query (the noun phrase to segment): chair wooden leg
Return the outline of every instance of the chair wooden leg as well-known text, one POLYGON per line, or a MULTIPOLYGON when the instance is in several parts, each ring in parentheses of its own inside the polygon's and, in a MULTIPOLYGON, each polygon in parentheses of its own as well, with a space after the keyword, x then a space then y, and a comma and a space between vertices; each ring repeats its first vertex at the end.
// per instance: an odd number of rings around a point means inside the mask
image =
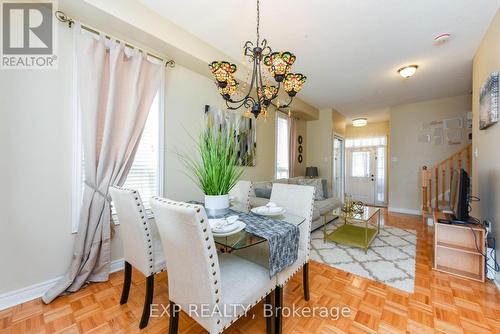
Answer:
POLYGON ((283 297, 283 288, 279 286, 277 286, 275 290, 275 334, 281 334, 282 332, 282 317, 283 297))
POLYGON ((149 320, 151 304, 153 300, 154 282, 154 274, 153 274, 147 277, 147 279, 146 295, 143 310, 143 311, 140 323, 139 328, 142 329, 147 326, 149 320))
POLYGON ((310 297, 309 290, 309 264, 306 262, 303 266, 303 281, 304 299, 307 301, 309 301, 310 297))
POLYGON ((127 303, 131 284, 132 268, 131 264, 126 261, 125 260, 124 277, 124 283, 121 296, 120 303, 122 305, 126 303, 127 303))
POLYGON ((271 314, 268 316, 266 316, 266 334, 272 334, 273 332, 273 326, 274 312, 273 293, 274 292, 270 292, 266 297, 265 299, 266 309, 269 309, 269 305, 271 306, 272 314, 271 314))
POLYGON ((169 334, 177 334, 178 332, 179 314, 179 310, 177 305, 171 301, 170 302, 170 311, 169 330, 169 334))

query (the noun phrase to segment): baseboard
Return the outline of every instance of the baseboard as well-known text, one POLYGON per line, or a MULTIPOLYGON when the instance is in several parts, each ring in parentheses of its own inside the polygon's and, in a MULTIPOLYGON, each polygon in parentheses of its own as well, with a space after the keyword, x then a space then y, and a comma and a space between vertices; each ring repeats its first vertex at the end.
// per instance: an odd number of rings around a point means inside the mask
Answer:
MULTIPOLYGON (((22 303, 41 297, 47 291, 55 285, 63 276, 55 278, 26 287, 12 291, 0 294, 0 311, 22 303)), ((119 271, 123 269, 124 265, 124 259, 117 259, 119 260, 112 261, 110 265, 110 271, 111 273, 119 271)))
POLYGON ((124 268, 124 260, 123 258, 121 259, 115 260, 111 262, 110 267, 110 273, 112 273, 123 270, 124 268))
POLYGON ((421 215, 421 211, 420 210, 408 209, 400 208, 388 207, 388 211, 390 212, 406 214, 413 215, 421 215))

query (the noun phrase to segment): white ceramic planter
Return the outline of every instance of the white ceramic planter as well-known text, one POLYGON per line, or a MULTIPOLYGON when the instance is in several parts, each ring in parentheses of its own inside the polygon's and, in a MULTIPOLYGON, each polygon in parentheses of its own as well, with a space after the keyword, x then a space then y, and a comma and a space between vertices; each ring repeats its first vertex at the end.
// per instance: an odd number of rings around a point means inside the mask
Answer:
POLYGON ((228 209, 230 205, 229 196, 228 194, 224 195, 214 195, 216 196, 209 195, 205 195, 205 206, 206 210, 212 212, 223 211, 228 209))

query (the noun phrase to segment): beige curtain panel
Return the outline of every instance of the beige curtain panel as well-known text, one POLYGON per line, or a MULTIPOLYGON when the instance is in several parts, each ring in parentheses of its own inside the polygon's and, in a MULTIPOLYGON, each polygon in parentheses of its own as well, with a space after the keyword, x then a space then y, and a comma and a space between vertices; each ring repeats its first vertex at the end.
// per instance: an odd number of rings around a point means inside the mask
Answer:
POLYGON ((71 265, 63 278, 41 298, 45 303, 49 303, 61 294, 78 290, 88 282, 100 282, 108 280, 110 264, 111 221, 109 189, 110 185, 123 185, 134 158, 151 104, 160 86, 164 68, 163 64, 150 62, 140 51, 126 48, 118 42, 106 40, 105 36, 96 36, 83 31, 78 24, 75 28, 77 66, 78 104, 80 109, 85 169, 85 183, 78 230, 75 240, 71 265))

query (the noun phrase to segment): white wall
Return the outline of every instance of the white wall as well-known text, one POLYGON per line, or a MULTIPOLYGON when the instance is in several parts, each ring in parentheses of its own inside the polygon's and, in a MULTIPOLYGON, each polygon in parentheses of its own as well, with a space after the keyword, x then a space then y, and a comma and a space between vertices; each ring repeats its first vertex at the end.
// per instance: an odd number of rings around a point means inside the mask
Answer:
POLYGON ((0 278, 0 293, 50 279, 62 274, 67 267, 71 256, 73 237, 71 233, 72 111, 72 62, 71 31, 61 28, 59 48, 59 70, 0 70, 0 120, 1 132, 0 148, 1 164, 0 183, 2 187, 0 205, 4 216, 0 222, 0 264, 2 271, 0 278))
POLYGON ((389 208, 395 211, 420 212, 421 204, 421 169, 423 165, 431 166, 443 160, 466 145, 465 140, 462 145, 449 145, 445 144, 436 146, 431 143, 418 143, 418 136, 421 132, 421 123, 436 120, 440 121, 444 119, 458 117, 465 118, 467 112, 471 110, 471 95, 465 95, 397 106, 392 108, 390 112, 390 118, 391 157, 389 170, 390 174, 389 197, 389 208))
MULTIPOLYGON (((489 28, 475 56, 473 66, 473 151, 477 150, 478 156, 473 159, 472 172, 472 194, 478 196, 482 201, 473 203, 473 215, 481 220, 485 219, 490 220, 493 224, 494 234, 497 241, 497 251, 496 249, 497 261, 500 257, 500 184, 500 162, 498 144, 500 140, 500 124, 496 124, 485 130, 479 130, 479 93, 482 86, 492 71, 500 71, 500 11, 498 11, 489 28)), ((497 273, 496 283, 500 286, 500 273, 497 273)))
MULTIPOLYGON (((0 107, 1 198, 0 243, 0 294, 49 280, 64 274, 70 262, 74 237, 71 233, 72 159, 72 31, 62 26, 59 30, 59 66, 58 70, 0 71, 0 88, 1 92, 0 107)), ((165 106, 166 113, 165 130, 165 190, 167 196, 177 200, 201 199, 201 191, 186 177, 175 151, 194 146, 191 137, 196 138, 203 124, 204 105, 220 105, 221 99, 212 81, 198 73, 178 65, 173 69, 167 68, 165 106)), ((257 123, 257 166, 245 168, 244 179, 259 180, 273 179, 275 162, 274 113, 270 112, 268 119, 257 123)), ((112 243, 112 260, 122 258, 120 229, 118 225, 112 243)))
POLYGON ((345 136, 346 121, 345 117, 334 109, 328 108, 319 111, 319 119, 314 121, 307 121, 307 128, 306 150, 307 154, 307 166, 314 166, 318 167, 318 171, 319 177, 327 179, 330 193, 332 190, 333 164, 333 139, 334 133, 341 136, 345 136))

